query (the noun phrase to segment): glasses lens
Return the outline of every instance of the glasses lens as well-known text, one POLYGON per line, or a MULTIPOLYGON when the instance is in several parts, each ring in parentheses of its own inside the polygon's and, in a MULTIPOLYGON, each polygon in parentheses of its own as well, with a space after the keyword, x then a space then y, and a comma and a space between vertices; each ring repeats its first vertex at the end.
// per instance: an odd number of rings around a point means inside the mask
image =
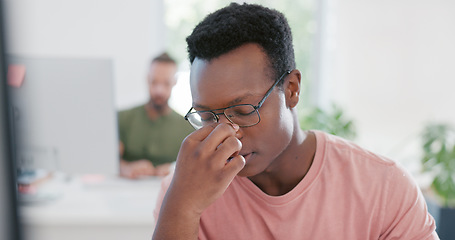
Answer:
POLYGON ((240 126, 251 126, 257 124, 259 121, 259 115, 257 111, 253 106, 249 104, 244 104, 246 105, 239 105, 235 106, 225 109, 225 114, 228 119, 232 122, 240 126))
POLYGON ((206 125, 208 125, 212 123, 217 121, 215 116, 213 113, 209 112, 193 112, 188 115, 188 120, 194 128, 199 129, 206 125))

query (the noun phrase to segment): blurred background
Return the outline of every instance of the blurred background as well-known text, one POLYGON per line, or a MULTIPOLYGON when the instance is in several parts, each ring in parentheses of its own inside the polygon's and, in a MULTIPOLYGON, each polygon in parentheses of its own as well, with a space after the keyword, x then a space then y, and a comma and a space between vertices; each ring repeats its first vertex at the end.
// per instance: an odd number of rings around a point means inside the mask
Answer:
MULTIPOLYGON (((359 145, 400 162, 410 171, 424 190, 434 183, 435 173, 423 173, 426 161, 436 166, 440 174, 445 174, 446 191, 455 191, 455 148, 448 132, 455 126, 454 95, 455 83, 454 61, 455 51, 455 1, 447 0, 384 0, 286 0, 280 1, 252 0, 245 2, 258 3, 283 12, 290 23, 293 33, 297 67, 303 74, 303 87, 299 109, 303 128, 319 128, 351 139, 359 145), (446 125, 447 131, 440 133, 444 141, 434 148, 443 148, 454 157, 446 157, 447 161, 433 160, 423 159, 427 149, 423 146, 428 139, 423 134, 430 124, 446 125)), ((170 105, 183 116, 191 106, 191 96, 188 83, 189 73, 185 39, 197 23, 207 14, 227 5, 231 1, 213 0, 136 0, 132 1, 114 0, 3 0, 3 14, 7 56, 17 56, 32 59, 67 59, 104 60, 109 61, 111 82, 104 85, 109 89, 100 90, 110 102, 105 105, 111 107, 113 112, 131 107, 147 101, 148 97, 146 75, 151 58, 167 50, 178 62, 179 69, 177 86, 173 90, 170 105)), ((131 183, 111 181, 100 175, 82 177, 78 187, 92 192, 89 198, 72 196, 78 200, 60 208, 72 208, 68 217, 48 203, 27 205, 22 212, 25 227, 29 232, 25 239, 57 239, 62 236, 72 239, 70 232, 98 228, 100 233, 84 239, 116 239, 134 232, 139 236, 151 236, 150 216, 144 215, 136 217, 130 213, 152 213, 155 193, 138 197, 128 190, 114 202, 105 202, 106 196, 131 183), (134 204, 134 200, 141 197, 152 200, 123 210, 117 215, 109 215, 110 210, 134 204), (86 212, 94 206, 105 210, 88 221, 86 212), (103 220, 105 224, 94 224, 103 220), (90 202, 88 198, 98 199, 90 202)), ((137 190, 160 187, 158 182, 136 181, 137 190)), ((113 156, 103 160, 114 169, 117 159, 113 156)), ((115 144, 111 144, 113 152, 118 152, 115 144)))

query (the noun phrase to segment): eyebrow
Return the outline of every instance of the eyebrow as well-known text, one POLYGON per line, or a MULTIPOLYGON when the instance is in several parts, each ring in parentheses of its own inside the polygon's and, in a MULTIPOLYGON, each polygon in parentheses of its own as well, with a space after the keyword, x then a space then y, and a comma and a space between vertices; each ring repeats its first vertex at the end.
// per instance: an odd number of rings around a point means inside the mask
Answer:
MULTIPOLYGON (((227 103, 228 107, 231 106, 235 105, 241 102, 246 98, 251 96, 255 96, 251 93, 248 93, 244 95, 233 100, 227 103)), ((207 110, 213 110, 208 107, 194 102, 193 103, 193 108, 197 108, 207 110)))

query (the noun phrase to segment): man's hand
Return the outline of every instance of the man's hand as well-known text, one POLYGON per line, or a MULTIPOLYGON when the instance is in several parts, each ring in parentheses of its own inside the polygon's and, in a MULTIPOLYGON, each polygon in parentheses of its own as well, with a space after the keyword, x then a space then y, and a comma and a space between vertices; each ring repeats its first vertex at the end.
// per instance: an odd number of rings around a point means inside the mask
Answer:
POLYGON ((132 161, 134 162, 128 162, 124 160, 121 160, 120 165, 120 176, 128 178, 134 179, 145 176, 154 176, 155 174, 156 169, 150 161, 145 159, 141 159, 143 160, 132 161))
POLYGON ((173 179, 164 199, 163 202, 154 237, 158 239, 180 239, 183 237, 187 239, 197 239, 200 216, 205 209, 223 194, 233 179, 237 174, 245 165, 245 160, 242 156, 238 154, 242 146, 241 141, 234 136, 239 128, 237 125, 222 123, 207 126, 190 134, 183 142, 177 158, 177 162, 173 179))
POLYGON ((243 156, 237 154, 241 149, 242 143, 234 136, 239 127, 224 123, 222 124, 208 126, 201 129, 188 136, 183 143, 178 156, 174 178, 169 189, 171 193, 176 195, 175 197, 179 199, 186 199, 184 204, 191 203, 190 210, 200 213, 218 198, 222 195, 232 180, 240 170, 244 167, 245 161, 243 156))
POLYGON ((169 174, 170 172, 171 164, 169 163, 165 163, 167 164, 162 164, 155 167, 155 170, 154 175, 157 176, 165 176, 169 174))

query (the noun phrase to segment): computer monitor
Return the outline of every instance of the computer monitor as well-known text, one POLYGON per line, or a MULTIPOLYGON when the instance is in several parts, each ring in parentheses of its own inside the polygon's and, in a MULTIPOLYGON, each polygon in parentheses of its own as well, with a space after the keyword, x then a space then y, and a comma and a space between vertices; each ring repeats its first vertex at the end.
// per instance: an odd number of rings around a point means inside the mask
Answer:
POLYGON ((18 168, 26 170, 43 169, 72 174, 117 174, 119 162, 117 120, 113 92, 113 62, 108 59, 88 59, 9 56, 9 89, 11 97, 11 106, 14 112, 13 127, 16 138, 16 155, 18 168))
POLYGON ((21 235, 18 215, 17 211, 18 211, 16 198, 15 171, 13 160, 12 141, 11 142, 12 137, 10 129, 10 115, 8 110, 9 100, 7 96, 6 73, 7 66, 5 56, 5 46, 3 18, 3 2, 0 0, 0 223, 0 239, 14 239, 21 240, 21 235))

